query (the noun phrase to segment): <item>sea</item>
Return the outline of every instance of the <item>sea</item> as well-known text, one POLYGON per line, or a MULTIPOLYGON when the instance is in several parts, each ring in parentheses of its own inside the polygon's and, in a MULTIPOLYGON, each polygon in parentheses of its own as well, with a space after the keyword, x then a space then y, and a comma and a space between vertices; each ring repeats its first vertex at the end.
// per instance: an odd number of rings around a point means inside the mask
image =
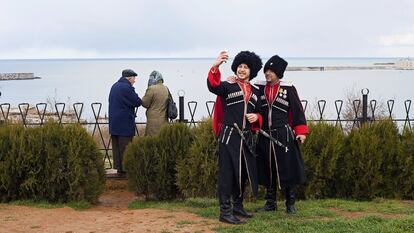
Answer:
MULTIPOLYGON (((108 108, 108 96, 111 86, 120 78, 122 69, 133 69, 138 75, 135 85, 135 89, 139 96, 143 96, 147 87, 149 74, 154 70, 161 72, 165 82, 177 103, 180 95, 184 96, 185 106, 185 118, 199 120, 208 116, 206 101, 215 101, 215 96, 208 91, 206 83, 207 73, 216 58, 169 58, 149 59, 142 58, 138 59, 44 59, 22 60, 0 60, 0 73, 32 73, 42 79, 26 80, 0 81, 0 104, 10 103, 13 108, 17 108, 19 103, 27 103, 32 107, 39 103, 66 103, 66 109, 72 108, 73 103, 79 102, 84 103, 84 109, 83 118, 90 119, 93 115, 91 103, 102 103, 101 116, 107 116, 108 108), (188 105, 188 101, 193 101, 191 112, 188 105), (195 101, 197 105, 194 112, 195 101)), ((361 99, 361 89, 369 89, 368 100, 375 100, 383 106, 387 106, 387 101, 394 100, 393 117, 404 119, 407 115, 407 100, 414 100, 414 70, 356 70, 320 71, 286 71, 283 81, 293 84, 298 91, 301 100, 307 100, 306 116, 319 118, 319 105, 325 100, 324 118, 333 119, 337 118, 335 100, 361 99)), ((289 66, 372 66, 378 63, 391 63, 396 61, 400 58, 288 58, 289 66)), ((220 67, 223 80, 232 74, 231 59, 220 67)), ((137 114, 136 122, 145 122, 145 108, 139 107, 137 114)), ((261 70, 258 75, 253 81, 264 81, 264 75, 261 70)), ((414 111, 409 108, 408 114, 412 119, 414 111)))

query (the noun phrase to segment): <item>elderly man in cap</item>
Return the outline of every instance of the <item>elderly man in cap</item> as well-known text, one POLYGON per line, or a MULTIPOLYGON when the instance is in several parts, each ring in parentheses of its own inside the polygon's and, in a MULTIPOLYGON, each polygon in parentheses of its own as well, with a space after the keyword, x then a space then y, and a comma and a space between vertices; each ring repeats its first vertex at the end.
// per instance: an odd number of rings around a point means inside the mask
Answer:
POLYGON ((265 63, 264 70, 266 82, 256 83, 260 88, 260 98, 263 103, 261 109, 261 113, 263 117, 263 129, 267 135, 263 134, 259 134, 257 149, 257 158, 259 183, 266 187, 266 202, 263 211, 274 211, 277 209, 276 204, 276 195, 277 187, 281 188, 285 194, 286 202, 285 201, 287 214, 293 214, 296 212, 295 208, 296 186, 302 184, 306 181, 304 165, 299 148, 298 143, 304 141, 308 132, 305 116, 302 105, 295 87, 291 84, 281 81, 285 70, 288 64, 283 58, 275 55, 265 63))
POLYGON ((109 96, 109 131, 111 135, 114 161, 114 166, 117 170, 117 174, 124 177, 125 173, 122 167, 123 155, 126 147, 132 140, 135 135, 135 108, 140 106, 142 102, 135 90, 133 86, 136 79, 137 73, 130 69, 122 70, 122 76, 111 88, 109 96))
POLYGON ((262 63, 260 57, 253 52, 247 51, 242 51, 236 55, 231 66, 232 71, 236 74, 237 78, 234 82, 226 81, 221 81, 220 65, 227 61, 228 57, 228 53, 223 50, 219 55, 209 72, 207 81, 208 89, 213 93, 217 95, 216 103, 214 112, 213 127, 219 142, 219 163, 218 192, 220 208, 220 214, 219 221, 231 224, 239 224, 244 223, 234 215, 249 218, 253 215, 246 211, 243 206, 243 200, 246 181, 249 180, 252 189, 252 193, 256 196, 258 187, 257 179, 256 160, 254 153, 252 131, 261 127, 261 118, 260 109, 259 88, 249 83, 257 74, 262 67, 262 63), (231 195, 233 200, 233 208, 231 201, 231 195))

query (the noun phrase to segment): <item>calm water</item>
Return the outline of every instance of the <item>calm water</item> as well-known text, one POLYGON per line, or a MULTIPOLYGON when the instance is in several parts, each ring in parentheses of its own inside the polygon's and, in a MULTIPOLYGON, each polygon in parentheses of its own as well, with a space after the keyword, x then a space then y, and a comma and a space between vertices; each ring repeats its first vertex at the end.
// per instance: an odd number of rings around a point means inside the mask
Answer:
MULTIPOLYGON (((197 101, 198 103, 195 119, 208 115, 204 101, 216 99, 214 95, 208 92, 206 85, 207 72, 215 59, 211 59, 100 59, 78 60, 0 60, 0 73, 17 72, 31 72, 43 79, 37 80, 13 81, 0 81, 1 98, 0 103, 10 103, 16 108, 18 103, 26 102, 32 105, 41 102, 45 102, 48 98, 67 103, 83 102, 87 105, 84 111, 86 116, 92 116, 92 111, 89 106, 92 102, 99 102, 103 103, 102 115, 107 113, 107 98, 111 85, 120 78, 121 69, 133 68, 139 74, 135 87, 139 95, 143 96, 147 86, 148 76, 152 70, 159 70, 164 76, 165 84, 169 87, 177 103, 179 90, 184 90, 186 101, 197 101)), ((414 71, 392 70, 353 70, 351 71, 293 71, 285 73, 284 81, 292 82, 297 88, 301 99, 309 100, 307 115, 315 109, 317 100, 324 98, 327 102, 327 117, 335 117, 335 111, 334 100, 339 99, 345 99, 349 93, 359 94, 362 87, 370 90, 369 98, 378 100, 383 102, 389 99, 396 99, 394 110, 399 118, 405 118, 404 101, 408 99, 414 100, 414 94, 412 90, 414 83, 414 71)), ((397 58, 288 58, 289 66, 365 66, 380 62, 394 62, 397 58)), ((231 61, 222 66, 221 70, 224 77, 231 75, 231 61)), ((145 121, 145 109, 139 108, 137 121, 145 121)), ((265 80, 261 71, 255 80, 265 80)), ((188 108, 185 114, 189 117, 188 108)))

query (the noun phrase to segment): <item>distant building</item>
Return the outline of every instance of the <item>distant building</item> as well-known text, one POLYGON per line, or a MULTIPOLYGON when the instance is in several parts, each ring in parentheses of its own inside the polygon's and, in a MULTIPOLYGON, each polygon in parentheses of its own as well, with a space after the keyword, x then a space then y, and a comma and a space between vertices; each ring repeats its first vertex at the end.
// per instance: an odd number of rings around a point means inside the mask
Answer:
POLYGON ((414 70, 414 60, 409 58, 404 58, 406 59, 401 59, 396 62, 395 65, 396 69, 410 70, 414 70))

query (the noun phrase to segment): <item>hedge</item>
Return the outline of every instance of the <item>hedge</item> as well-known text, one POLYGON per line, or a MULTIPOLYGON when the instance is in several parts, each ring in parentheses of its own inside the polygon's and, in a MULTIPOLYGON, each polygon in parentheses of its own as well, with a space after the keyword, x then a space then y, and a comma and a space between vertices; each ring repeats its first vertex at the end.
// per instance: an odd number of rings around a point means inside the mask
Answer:
MULTIPOLYGON (((305 170, 308 179, 306 184, 301 187, 299 194, 300 198, 341 198, 370 199, 379 197, 384 198, 395 198, 414 199, 414 132, 407 129, 400 133, 396 124, 391 121, 379 121, 353 130, 348 134, 344 133, 341 129, 326 123, 309 124, 310 132, 305 143, 301 145, 302 156, 305 163, 305 170)), ((218 156, 217 143, 211 128, 211 119, 191 129, 186 126, 175 124, 165 127, 159 137, 139 137, 129 146, 124 160, 131 188, 137 193, 158 199, 169 199, 177 197, 215 197, 217 181, 217 160, 218 156)))
POLYGON ((92 138, 82 126, 76 125, 62 126, 54 122, 50 122, 41 127, 25 128, 20 125, 12 125, 4 124, 0 126, 0 201, 10 201, 19 199, 44 200, 52 202, 65 202, 85 200, 91 202, 97 202, 99 195, 103 192, 105 183, 105 173, 103 161, 103 157, 92 138))
POLYGON ((399 178, 397 184, 399 198, 408 199, 414 199, 414 131, 406 129, 403 132, 401 136, 401 143, 399 160, 400 168, 398 176, 399 178))
POLYGON ((210 119, 199 124, 194 130, 195 138, 186 157, 177 163, 177 185, 184 197, 188 198, 193 197, 214 197, 216 193, 216 189, 218 169, 218 145, 213 132, 212 124, 212 120, 210 119))
POLYGON ((155 178, 156 178, 156 168, 155 170, 156 163, 155 161, 158 155, 158 151, 159 147, 157 138, 152 136, 146 136, 144 137, 136 137, 127 147, 124 155, 123 164, 124 169, 127 173, 128 179, 128 186, 130 190, 135 192, 137 195, 142 194, 147 198, 151 196, 150 194, 157 192, 155 186, 157 186, 155 178))
POLYGON ((340 170, 338 164, 342 155, 344 150, 345 136, 340 128, 324 123, 317 124, 310 124, 309 127, 311 133, 302 146, 301 150, 303 159, 305 164, 306 174, 308 182, 304 187, 304 193, 303 195, 309 198, 319 198, 329 196, 333 197, 338 187, 338 174, 340 170))
POLYGON ((310 133, 307 140, 302 147, 308 181, 304 189, 306 198, 340 198, 371 199, 379 197, 384 198, 395 198, 414 199, 414 134, 412 130, 405 129, 400 135, 397 125, 390 120, 386 120, 364 125, 359 129, 354 129, 347 135, 338 129, 325 123, 319 123, 310 126, 310 133), (327 166, 321 166, 321 164, 330 164, 327 166), (328 176, 324 177, 321 173, 328 176))
POLYGON ((138 194, 143 194, 148 199, 154 199, 163 200, 172 199, 178 197, 180 193, 176 184, 176 169, 177 163, 185 157, 193 139, 193 134, 187 125, 180 123, 165 125, 157 136, 149 137, 137 137, 130 143, 125 151, 123 165, 127 173, 130 190, 138 194))

